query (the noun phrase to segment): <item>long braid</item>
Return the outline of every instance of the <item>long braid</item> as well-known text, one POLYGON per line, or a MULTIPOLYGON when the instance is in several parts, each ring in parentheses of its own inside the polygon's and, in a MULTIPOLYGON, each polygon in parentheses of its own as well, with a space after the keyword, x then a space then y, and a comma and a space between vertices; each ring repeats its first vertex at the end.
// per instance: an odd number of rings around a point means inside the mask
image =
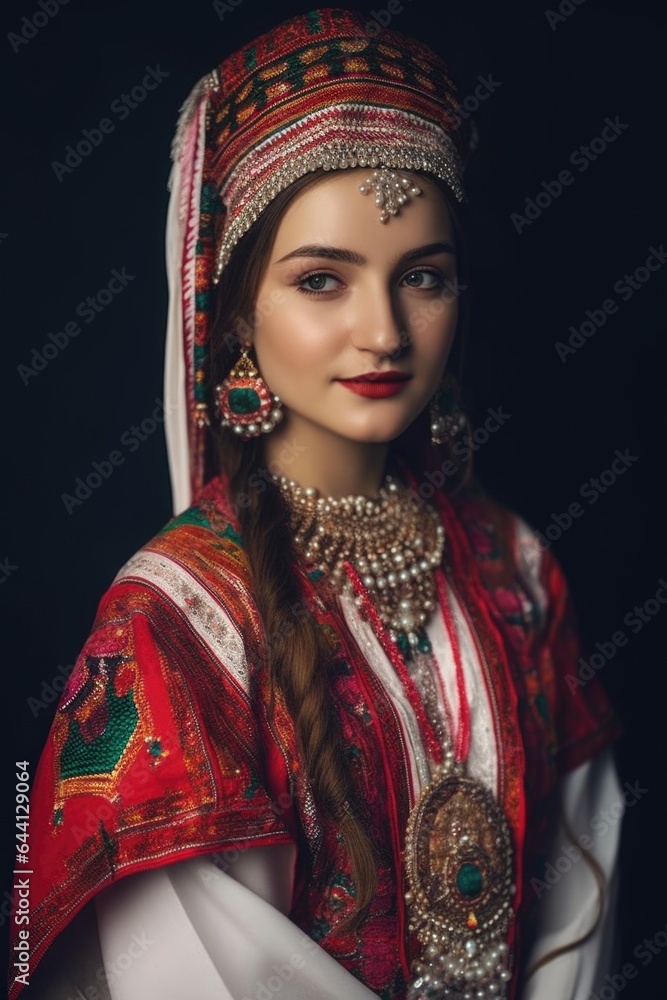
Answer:
POLYGON ((294 572, 290 569, 296 558, 288 525, 288 511, 277 488, 268 483, 263 493, 248 487, 248 478, 256 468, 256 445, 241 445, 242 453, 229 483, 233 495, 247 494, 249 501, 239 512, 241 531, 253 581, 253 593, 257 602, 265 631, 269 675, 273 684, 282 691, 292 716, 316 799, 323 811, 338 824, 350 857, 356 894, 356 914, 344 927, 349 930, 361 922, 374 895, 377 875, 372 846, 363 828, 349 808, 352 792, 342 756, 336 715, 328 684, 330 650, 311 614, 294 614, 303 606, 294 572))

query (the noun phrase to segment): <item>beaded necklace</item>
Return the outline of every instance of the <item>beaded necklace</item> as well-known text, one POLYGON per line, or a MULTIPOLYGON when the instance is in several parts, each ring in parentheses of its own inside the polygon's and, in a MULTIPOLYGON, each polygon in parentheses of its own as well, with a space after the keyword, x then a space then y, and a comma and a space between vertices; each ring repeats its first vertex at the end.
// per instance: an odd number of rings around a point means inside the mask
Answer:
POLYGON ((295 545, 308 565, 315 565, 339 595, 351 594, 362 616, 369 621, 402 682, 423 732, 425 744, 434 763, 430 782, 422 789, 408 819, 404 857, 409 925, 422 946, 421 956, 412 963, 413 977, 408 990, 408 1000, 433 1000, 444 995, 454 1000, 505 996, 505 984, 511 979, 509 949, 505 939, 512 914, 512 846, 508 824, 490 789, 465 774, 470 742, 470 717, 460 645, 441 567, 446 535, 436 512, 425 504, 415 504, 407 487, 388 475, 377 499, 365 497, 326 498, 283 477, 274 477, 289 507, 295 545), (453 746, 442 714, 435 682, 436 667, 425 625, 439 604, 452 647, 458 696, 458 709, 453 746))
POLYGON ((364 588, 371 593, 383 625, 388 628, 393 640, 417 647, 425 623, 435 607, 434 568, 441 564, 444 546, 444 530, 435 511, 428 507, 415 504, 413 494, 402 484, 388 474, 377 499, 360 496, 350 496, 339 499, 323 497, 313 488, 304 488, 284 477, 274 477, 289 505, 295 545, 306 561, 327 575, 334 590, 343 595, 352 590, 345 566, 349 562, 360 575, 364 588))

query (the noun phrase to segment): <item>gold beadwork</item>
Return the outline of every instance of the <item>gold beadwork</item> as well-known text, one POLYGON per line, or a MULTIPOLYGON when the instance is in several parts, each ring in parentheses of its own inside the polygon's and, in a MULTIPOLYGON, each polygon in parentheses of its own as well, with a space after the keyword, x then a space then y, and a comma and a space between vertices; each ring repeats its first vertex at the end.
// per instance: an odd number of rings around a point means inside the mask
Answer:
POLYGON ((442 562, 445 533, 435 511, 426 505, 416 505, 408 488, 388 475, 378 497, 352 496, 336 499, 320 496, 315 489, 302 487, 284 477, 273 476, 289 506, 295 544, 307 563, 316 567, 327 576, 334 590, 339 594, 352 593, 351 583, 344 569, 344 563, 349 562, 355 568, 378 611, 381 621, 388 627, 393 638, 403 632, 412 646, 418 644, 418 630, 423 627, 435 607, 434 569, 442 562))

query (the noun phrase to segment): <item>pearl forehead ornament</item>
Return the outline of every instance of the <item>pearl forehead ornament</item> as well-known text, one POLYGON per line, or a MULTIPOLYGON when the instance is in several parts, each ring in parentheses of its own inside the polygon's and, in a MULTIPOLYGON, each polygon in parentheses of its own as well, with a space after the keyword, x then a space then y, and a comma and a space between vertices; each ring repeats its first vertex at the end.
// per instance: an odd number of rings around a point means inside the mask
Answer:
POLYGON ((375 170, 359 187, 359 191, 364 195, 374 193, 376 206, 381 209, 379 220, 384 223, 388 222, 391 217, 397 215, 401 207, 409 201, 411 197, 419 196, 422 192, 415 182, 409 177, 383 167, 375 170))

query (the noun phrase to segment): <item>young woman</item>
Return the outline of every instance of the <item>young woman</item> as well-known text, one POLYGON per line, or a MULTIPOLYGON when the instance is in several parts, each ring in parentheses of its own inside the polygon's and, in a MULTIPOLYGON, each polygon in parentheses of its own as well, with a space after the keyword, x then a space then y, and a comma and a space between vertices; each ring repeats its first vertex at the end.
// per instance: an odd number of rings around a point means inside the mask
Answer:
POLYGON ((30 930, 16 924, 19 960, 12 995, 97 998, 344 997, 587 997, 608 962, 617 831, 591 837, 590 819, 620 798, 609 748, 618 727, 596 683, 572 690, 566 681, 578 658, 574 616, 560 569, 525 522, 486 497, 470 475, 468 433, 453 375, 462 368, 463 250, 455 213, 472 136, 441 60, 425 45, 388 30, 373 37, 353 12, 325 9, 295 18, 241 49, 199 83, 184 106, 176 135, 168 232, 170 303, 166 374, 167 430, 176 516, 122 568, 106 595, 61 701, 33 790, 30 930))

